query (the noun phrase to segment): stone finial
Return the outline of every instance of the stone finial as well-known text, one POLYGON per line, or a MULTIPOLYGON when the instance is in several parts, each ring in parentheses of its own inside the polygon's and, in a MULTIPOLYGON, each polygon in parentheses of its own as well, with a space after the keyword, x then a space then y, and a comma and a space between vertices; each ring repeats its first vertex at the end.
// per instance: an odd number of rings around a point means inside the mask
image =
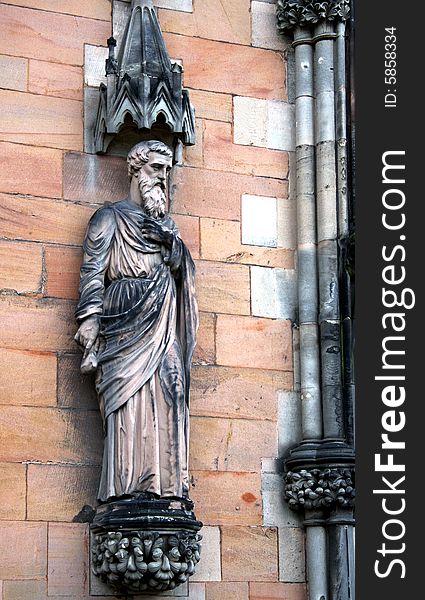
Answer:
POLYGON ((319 2, 311 0, 277 0, 277 26, 280 33, 285 34, 293 30, 297 27, 305 27, 325 21, 347 21, 350 11, 350 0, 326 0, 319 2))

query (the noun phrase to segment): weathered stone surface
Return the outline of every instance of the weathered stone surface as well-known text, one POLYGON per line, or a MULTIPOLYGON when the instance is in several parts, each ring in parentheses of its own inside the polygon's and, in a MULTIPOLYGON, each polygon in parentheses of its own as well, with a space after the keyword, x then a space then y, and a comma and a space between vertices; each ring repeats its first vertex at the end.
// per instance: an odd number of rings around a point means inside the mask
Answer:
POLYGON ((176 11, 180 11, 191 12, 193 9, 193 0, 154 0, 154 6, 160 8, 164 8, 171 9, 176 11))
POLYGON ((216 171, 183 167, 174 169, 172 175, 173 179, 170 183, 171 199, 171 210, 177 213, 197 216, 239 221, 241 217, 241 197, 244 193, 283 198, 287 196, 288 181, 233 173, 216 172, 216 171), (223 201, 222 191, 226 189, 226 202, 223 201))
POLYGON ((126 198, 129 191, 129 179, 127 173, 126 160, 120 157, 91 155, 69 152, 64 155, 64 198, 80 202, 99 204, 106 202, 112 202, 126 198))
MULTIPOLYGON (((7 5, 3 3, 0 7, 0 12, 2 23, 2 43, 11 55, 74 65, 83 65, 83 48, 85 43, 97 45, 103 45, 110 34, 110 22, 79 17, 7 5)), ((84 2, 86 11, 91 3, 84 2)), ((28 0, 28 4, 33 8, 33 0, 28 0)), ((45 0, 45 4, 51 6, 50 0, 45 0)))
POLYGON ((47 571, 47 524, 37 523, 13 521, 0 521, 0 552, 2 556, 2 560, 0 564, 0 578, 4 580, 12 580, 19 579, 23 580, 30 579, 42 578, 46 577, 47 571))
POLYGON ((206 313, 200 313, 200 323, 197 336, 197 343, 195 349, 193 363, 205 365, 208 364, 214 364, 216 360, 215 337, 216 321, 216 317, 214 314, 206 313))
POLYGON ((30 464, 28 468, 28 519, 35 521, 60 521, 69 522, 78 515, 85 505, 96 507, 96 498, 101 468, 88 466, 52 465, 30 464))
POLYGON ((42 241, 63 244, 82 245, 88 221, 94 211, 94 208, 62 201, 51 201, 44 198, 32 198, 16 196, 5 194, 0 194, 0 217, 2 221, 3 235, 9 238, 36 241, 42 241))
POLYGON ((278 577, 277 552, 277 531, 272 528, 250 527, 222 527, 222 573, 224 581, 277 581, 278 577))
POLYGON ((28 62, 26 59, 9 56, 0 56, 0 88, 22 91, 26 91, 27 87, 28 62))
POLYGON ((292 370, 292 338, 290 321, 278 321, 266 319, 238 316, 218 315, 216 335, 217 343, 217 363, 226 366, 261 368, 279 370, 292 370))
POLYGON ((223 43, 169 33, 165 33, 164 37, 167 48, 171 56, 182 59, 185 71, 184 76, 185 86, 198 89, 260 98, 266 98, 282 100, 286 100, 285 77, 285 66, 281 56, 277 53, 238 44, 227 44, 223 53, 223 43))
POLYGON ((200 257, 200 231, 199 218, 185 215, 174 214, 172 216, 178 227, 180 232, 180 236, 188 248, 194 260, 200 257))
POLYGON ((295 320, 298 301, 297 278, 295 270, 289 269, 269 268, 253 266, 251 269, 251 295, 252 315, 271 318, 295 320))
POLYGON ((0 240, 0 264, 2 265, 0 277, 0 288, 3 289, 13 290, 19 293, 28 292, 41 292, 42 264, 42 245, 11 242, 0 240))
POLYGON ((275 198, 243 194, 242 199, 242 219, 241 224, 242 240, 242 244, 272 247, 276 247, 278 242, 277 235, 277 208, 278 200, 275 198))
POLYGON ((250 314, 250 280, 249 267, 246 266, 207 261, 196 261, 196 287, 198 304, 200 310, 209 310, 217 313, 236 314, 250 314))
POLYGON ((251 4, 252 20, 252 46, 270 49, 284 51, 290 44, 290 39, 278 33, 277 26, 275 0, 270 3, 268 2, 253 0, 251 4))
POLYGON ((71 595, 80 596, 84 595, 86 587, 86 572, 88 568, 87 560, 88 554, 88 525, 76 523, 50 523, 48 531, 48 595, 62 596, 71 595))
POLYGON ((8 349, 0 350, 0 404, 13 405, 56 406, 56 357, 53 353, 8 349))
POLYGON ((290 198, 284 198, 280 197, 278 200, 277 212, 278 228, 278 245, 279 247, 295 249, 297 242, 296 203, 290 198))
MULTIPOLYGON (((261 525, 261 514, 262 510, 260 477, 259 473, 235 472, 191 471, 191 498, 195 501, 197 517, 206 525, 261 525)), ((198 580, 205 581, 200 576, 198 580)))
MULTIPOLYGON (((289 508, 288 503, 284 501, 284 481, 281 473, 269 473, 263 472, 262 477, 263 518, 263 525, 267 526, 288 527, 301 527, 301 518, 299 514, 289 508)), ((269 456, 273 455, 270 452, 269 456)))
POLYGON ((28 91, 34 93, 82 101, 83 97, 83 86, 82 71, 81 67, 44 62, 45 61, 29 60, 29 74, 28 91))
POLYGON ((196 144, 193 146, 183 146, 183 162, 186 166, 193 167, 202 167, 204 162, 204 141, 204 122, 202 119, 196 118, 195 129, 196 144))
POLYGON ((47 600, 47 581, 29 580, 27 581, 8 581, 4 582, 3 593, 2 600, 47 600))
POLYGON ((9 462, 21 462, 30 461, 99 464, 101 460, 102 440, 102 428, 98 413, 93 412, 75 411, 33 407, 3 407, 0 416, 0 433, 3 443, 0 449, 0 461, 9 462))
POLYGON ((99 87, 101 83, 106 84, 107 80, 105 72, 105 61, 108 57, 109 51, 106 46, 95 46, 86 44, 84 50, 84 82, 86 86, 99 87))
POLYGON ((277 419, 277 397, 278 391, 292 388, 292 374, 288 372, 243 368, 234 368, 210 366, 197 366, 192 370, 191 383, 191 414, 199 416, 208 416, 233 418, 275 420, 277 419))
POLYGON ((190 90, 190 99, 195 108, 197 117, 200 118, 209 119, 217 121, 232 122, 232 113, 233 109, 232 104, 232 97, 230 94, 216 93, 193 89, 190 90))
POLYGON ((0 463, 0 495, 1 499, 0 508, 0 520, 24 520, 26 516, 26 465, 20 464, 4 463, 0 463))
MULTIPOLYGON (((0 182, 0 190, 5 192, 37 195, 51 197, 60 197, 62 193, 62 152, 58 150, 0 142, 0 151, 2 158, 2 176, 0 182), (25 169, 16 169, 17 164, 25 165, 25 169)), ((21 200, 12 198, 15 204, 21 200)), ((2 200, 4 196, 0 195, 2 200)), ((2 234, 6 236, 7 232, 2 234)))
POLYGON ((294 106, 285 102, 244 97, 234 97, 234 144, 249 145, 280 150, 293 151, 295 147, 295 132, 294 127, 295 119, 294 106))
POLYGON ((230 221, 218 219, 201 218, 200 222, 201 234, 201 258, 208 260, 257 265, 272 267, 278 267, 290 269, 294 268, 294 251, 285 249, 246 245, 241 243, 240 223, 236 221, 230 221))
POLYGON ((190 465, 193 470, 252 472, 261 472, 261 457, 277 455, 277 428, 276 423, 269 421, 258 421, 238 419, 231 419, 200 417, 192 417, 191 422, 190 465))
POLYGON ((12 296, 2 296, 0 300, 0 318, 2 325, 0 329, 0 346, 6 347, 10 349, 28 350, 45 352, 72 349, 76 348, 73 338, 75 331, 73 312, 73 306, 71 302, 47 299, 36 299, 12 296))
POLYGON ((206 584, 206 600, 249 600, 248 582, 212 582, 206 584))
POLYGON ((47 278, 46 285, 46 294, 53 297, 60 298, 78 299, 79 277, 79 273, 82 262, 83 252, 81 248, 50 246, 46 246, 45 251, 45 265, 47 278))
POLYGON ((5 0, 4 4, 9 4, 26 7, 79 16, 109 21, 111 9, 110 5, 110 0, 90 0, 89 3, 84 0, 61 0, 60 4, 49 0, 5 0))
POLYGON ((221 581, 221 563, 220 556, 221 552, 220 537, 220 531, 219 527, 204 526, 202 529, 202 542, 201 560, 197 566, 196 573, 190 578, 189 585, 190 589, 192 582, 221 581))
POLYGON ((279 538, 279 578, 281 581, 294 583, 305 582, 305 534, 302 528, 295 528, 285 527, 278 530, 279 538))
POLYGON ((285 456, 289 450, 293 448, 302 439, 301 416, 301 406, 300 393, 296 391, 280 391, 278 397, 278 416, 279 430, 278 434, 279 452, 279 456, 285 456))
POLYGON ((250 44, 250 0, 226 0, 225 4, 219 0, 203 0, 194 4, 194 12, 190 14, 178 14, 167 11, 159 11, 160 23, 163 31, 203 38, 218 40, 239 44, 250 44))
POLYGON ((286 151, 240 145, 233 143, 231 125, 227 123, 205 120, 204 125, 204 166, 209 169, 222 171, 233 172, 257 176, 281 179, 287 178, 288 172, 288 155, 286 151))
POLYGON ((307 600, 307 594, 305 585, 284 583, 256 583, 252 582, 250 585, 250 600, 307 600))
POLYGON ((3 118, 0 124, 0 140, 18 143, 76 150, 83 150, 83 142, 82 102, 61 98, 31 94, 24 94, 20 92, 0 90, 0 102, 3 108, 3 118))
POLYGON ((59 354, 57 373, 58 379, 57 400, 60 407, 66 408, 96 410, 98 409, 98 403, 95 388, 94 374, 87 375, 83 375, 80 370, 82 355, 80 351, 75 354, 59 354))

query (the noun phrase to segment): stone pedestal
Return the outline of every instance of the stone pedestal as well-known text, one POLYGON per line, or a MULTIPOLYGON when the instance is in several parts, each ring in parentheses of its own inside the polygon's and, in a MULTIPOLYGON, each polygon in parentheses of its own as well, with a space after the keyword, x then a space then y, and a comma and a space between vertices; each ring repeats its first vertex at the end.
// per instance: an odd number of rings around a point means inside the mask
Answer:
POLYGON ((201 543, 202 536, 198 533, 202 526, 201 522, 197 520, 193 511, 193 503, 189 500, 130 498, 101 505, 97 510, 96 515, 90 529, 91 535, 92 569, 95 575, 99 577, 115 591, 122 594, 158 593, 173 589, 185 582, 195 573, 196 566, 200 559, 201 543))

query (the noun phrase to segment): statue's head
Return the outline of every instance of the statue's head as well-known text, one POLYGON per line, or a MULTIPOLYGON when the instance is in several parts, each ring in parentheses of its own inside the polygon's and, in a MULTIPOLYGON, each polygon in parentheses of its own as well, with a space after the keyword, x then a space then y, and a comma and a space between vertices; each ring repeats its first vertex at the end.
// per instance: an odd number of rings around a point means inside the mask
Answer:
POLYGON ((136 179, 140 193, 142 206, 147 213, 154 218, 162 217, 165 213, 167 176, 172 166, 172 160, 173 154, 171 149, 167 145, 160 141, 153 140, 140 142, 131 149, 127 157, 128 169, 128 173, 131 180, 136 179))

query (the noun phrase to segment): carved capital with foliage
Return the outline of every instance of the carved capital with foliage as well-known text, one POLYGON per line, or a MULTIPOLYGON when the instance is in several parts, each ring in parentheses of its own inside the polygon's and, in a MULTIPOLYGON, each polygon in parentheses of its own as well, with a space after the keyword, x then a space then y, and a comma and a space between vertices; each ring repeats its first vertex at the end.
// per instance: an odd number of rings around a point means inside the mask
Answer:
POLYGON ((294 471, 289 471, 285 477, 285 498, 291 508, 295 510, 302 509, 312 509, 325 508, 329 509, 342 508, 350 508, 354 506, 355 491, 354 476, 354 469, 343 467, 328 468, 294 471))
POLYGON ((350 0, 328 0, 317 2, 310 0, 277 0, 277 26, 280 33, 286 34, 297 27, 307 27, 325 21, 347 21, 350 11, 350 0))

